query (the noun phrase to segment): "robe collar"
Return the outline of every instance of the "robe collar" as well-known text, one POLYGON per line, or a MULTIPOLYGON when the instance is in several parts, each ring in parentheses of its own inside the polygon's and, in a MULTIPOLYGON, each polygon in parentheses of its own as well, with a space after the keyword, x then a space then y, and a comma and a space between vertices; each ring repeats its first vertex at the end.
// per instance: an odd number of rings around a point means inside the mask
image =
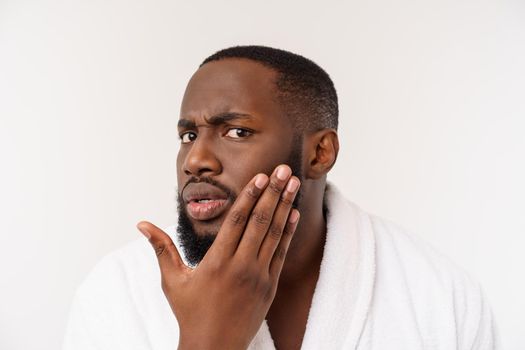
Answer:
MULTIPOLYGON (((372 298, 375 276, 375 240, 369 215, 353 203, 345 199, 341 192, 332 183, 328 182, 325 193, 325 203, 327 210, 327 227, 326 238, 320 270, 309 313, 301 349, 356 349, 366 321, 372 298)), ((249 347, 250 350, 274 350, 275 348, 266 320, 264 321, 249 347)))

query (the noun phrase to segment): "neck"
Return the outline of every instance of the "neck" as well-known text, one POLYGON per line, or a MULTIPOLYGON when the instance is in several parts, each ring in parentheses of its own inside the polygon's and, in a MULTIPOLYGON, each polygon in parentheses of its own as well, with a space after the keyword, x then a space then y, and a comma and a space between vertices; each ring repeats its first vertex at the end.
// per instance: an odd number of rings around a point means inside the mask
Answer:
POLYGON ((296 286, 300 286, 306 281, 314 281, 316 284, 323 253, 326 234, 326 223, 323 211, 323 202, 325 187, 325 183, 320 184, 310 180, 305 180, 302 185, 303 195, 301 204, 299 210, 301 215, 299 223, 289 248, 283 268, 280 275, 279 288, 288 288, 296 286))
POLYGON ((272 338, 277 349, 297 349, 301 348, 311 305, 318 279, 320 266, 323 254, 326 234, 326 224, 323 212, 324 183, 320 185, 308 180, 301 185, 303 195, 299 210, 301 214, 301 218, 289 248, 279 281, 275 297, 266 316, 272 338))

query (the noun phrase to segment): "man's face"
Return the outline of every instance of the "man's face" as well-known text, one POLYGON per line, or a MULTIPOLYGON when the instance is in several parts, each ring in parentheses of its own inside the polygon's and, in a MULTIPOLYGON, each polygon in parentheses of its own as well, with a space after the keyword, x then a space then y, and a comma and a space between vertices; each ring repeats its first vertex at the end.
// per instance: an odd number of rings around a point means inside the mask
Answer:
POLYGON ((226 59, 205 64, 193 76, 188 84, 182 103, 178 129, 181 137, 181 145, 177 161, 179 219, 179 237, 186 257, 192 265, 200 261, 211 244, 236 197, 247 183, 258 173, 270 174, 277 165, 283 163, 289 164, 296 176, 300 178, 302 141, 295 133, 291 122, 283 112, 275 93, 276 72, 254 61, 243 59, 226 59))

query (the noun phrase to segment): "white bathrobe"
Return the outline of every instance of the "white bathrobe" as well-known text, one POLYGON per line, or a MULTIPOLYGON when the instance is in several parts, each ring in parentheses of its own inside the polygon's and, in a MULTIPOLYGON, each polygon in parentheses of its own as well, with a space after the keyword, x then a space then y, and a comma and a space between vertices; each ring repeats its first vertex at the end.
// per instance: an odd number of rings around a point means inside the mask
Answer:
MULTIPOLYGON (((419 349, 495 349, 497 340, 489 307, 478 284, 464 272, 417 238, 390 222, 366 213, 354 204, 346 200, 333 185, 328 184, 325 199, 328 210, 326 242, 318 280, 308 318, 302 349, 414 350, 419 349)), ((177 348, 179 332, 177 322, 160 287, 160 272, 155 254, 146 239, 140 238, 105 257, 92 271, 79 288, 74 299, 64 343, 64 350, 147 350, 173 350, 177 348)), ((248 349, 275 349, 266 321, 264 321, 248 349)), ((166 230, 178 245, 174 225, 166 230)))

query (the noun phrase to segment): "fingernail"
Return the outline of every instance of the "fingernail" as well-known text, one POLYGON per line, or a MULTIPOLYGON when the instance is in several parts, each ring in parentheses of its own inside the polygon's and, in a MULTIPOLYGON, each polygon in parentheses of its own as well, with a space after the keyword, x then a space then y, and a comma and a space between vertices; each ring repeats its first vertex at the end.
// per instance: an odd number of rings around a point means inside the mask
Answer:
POLYGON ((258 174, 256 177, 255 182, 255 186, 260 189, 263 189, 267 182, 267 176, 263 174, 258 174))
POLYGON ((278 179, 282 180, 286 180, 290 174, 291 173, 290 170, 287 166, 279 166, 276 174, 278 179))
POLYGON ((291 213, 289 218, 289 222, 293 224, 297 222, 300 216, 298 211, 294 209, 291 213))
POLYGON ((142 234, 148 239, 152 238, 151 237, 150 233, 146 230, 142 228, 140 229, 139 229, 142 234))
POLYGON ((290 179, 287 185, 286 191, 287 189, 287 191, 292 193, 296 191, 299 185, 299 181, 297 179, 293 178, 291 179, 290 179))

